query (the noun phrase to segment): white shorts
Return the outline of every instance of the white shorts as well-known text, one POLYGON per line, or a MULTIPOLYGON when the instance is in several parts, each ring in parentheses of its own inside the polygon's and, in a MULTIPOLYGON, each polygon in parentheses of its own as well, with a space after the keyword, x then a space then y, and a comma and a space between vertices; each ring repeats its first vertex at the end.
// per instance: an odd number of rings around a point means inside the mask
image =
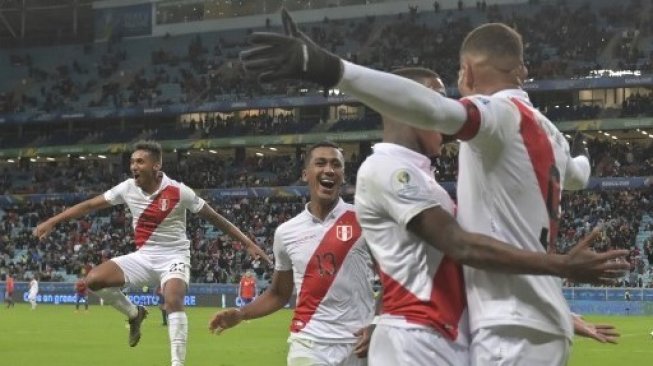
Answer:
POLYGON ((156 254, 149 253, 145 253, 138 251, 129 254, 117 257, 111 259, 123 270, 126 285, 141 286, 159 284, 163 287, 164 282, 172 278, 177 278, 181 279, 188 285, 190 281, 190 254, 177 251, 172 251, 168 252, 162 251, 156 254))
POLYGON ((33 292, 29 292, 28 295, 28 301, 36 301, 37 297, 37 294, 39 293, 33 292))
POLYGON ((287 341, 290 345, 287 360, 287 366, 367 366, 367 359, 358 358, 353 352, 355 345, 354 343, 323 343, 291 336, 287 341))
POLYGON ((473 334, 470 352, 473 366, 562 366, 566 365, 570 354, 571 342, 564 336, 545 333, 535 329, 516 326, 501 326, 503 327, 483 328, 473 334))
POLYGON ((369 366, 439 366, 443 365, 454 366, 469 365, 469 358, 467 346, 448 340, 435 330, 416 328, 404 328, 378 324, 373 332, 369 352, 369 366))

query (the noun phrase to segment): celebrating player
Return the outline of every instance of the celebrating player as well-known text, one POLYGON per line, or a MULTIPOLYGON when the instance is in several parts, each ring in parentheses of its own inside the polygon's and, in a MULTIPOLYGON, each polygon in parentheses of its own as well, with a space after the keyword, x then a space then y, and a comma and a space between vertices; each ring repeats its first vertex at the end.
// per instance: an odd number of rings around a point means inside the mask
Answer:
POLYGON ((278 227, 274 236, 275 269, 270 287, 250 304, 240 309, 231 309, 219 312, 214 316, 209 325, 210 330, 219 332, 237 325, 243 320, 259 318, 283 308, 289 301, 293 291, 293 280, 297 290, 297 301, 290 329, 290 347, 287 360, 288 366, 313 365, 335 365, 348 366, 365 365, 369 332, 364 331, 374 316, 374 302, 372 284, 372 260, 362 236, 352 205, 345 203, 340 197, 340 190, 344 180, 344 158, 337 146, 330 143, 321 143, 311 147, 307 153, 303 178, 308 183, 310 191, 310 201, 303 212, 278 227))
MULTIPOLYGON (((512 244, 529 251, 543 253, 554 248, 560 212, 561 189, 582 189, 590 176, 589 161, 579 140, 570 148, 564 137, 551 122, 532 106, 527 94, 519 88, 528 74, 523 62, 523 47, 520 35, 503 24, 487 24, 472 31, 464 41, 460 52, 461 66, 458 87, 464 98, 460 100, 449 99, 420 84, 395 75, 376 71, 347 62, 322 49, 297 30, 285 10, 283 16, 287 35, 256 32, 249 40, 257 46, 240 54, 244 67, 264 82, 290 78, 313 81, 326 88, 337 87, 389 118, 418 128, 438 131, 455 136, 462 141, 459 157, 458 198, 458 217, 462 227, 512 244)), ((570 310, 562 294, 560 280, 550 276, 515 276, 465 267, 465 275, 472 336, 471 355, 473 365, 485 365, 498 362, 507 365, 565 365, 568 358, 573 332, 570 310)), ((618 270, 625 267, 618 263, 604 263, 603 270, 618 270)))
POLYGON ((218 213, 191 189, 182 183, 170 179, 162 171, 162 152, 160 144, 150 141, 143 141, 135 144, 130 163, 130 168, 133 176, 104 193, 74 206, 38 225, 33 234, 43 240, 58 223, 83 216, 93 211, 119 204, 126 204, 132 212, 136 252, 111 259, 92 269, 85 279, 87 286, 106 302, 128 317, 130 326, 129 346, 137 346, 141 335, 140 326, 147 313, 145 307, 133 305, 120 289, 127 284, 138 287, 159 283, 162 287, 168 316, 172 366, 182 366, 185 360, 188 323, 184 307, 184 299, 190 279, 190 242, 186 235, 186 210, 196 213, 245 245, 250 252, 266 257, 265 253, 236 227, 218 213))

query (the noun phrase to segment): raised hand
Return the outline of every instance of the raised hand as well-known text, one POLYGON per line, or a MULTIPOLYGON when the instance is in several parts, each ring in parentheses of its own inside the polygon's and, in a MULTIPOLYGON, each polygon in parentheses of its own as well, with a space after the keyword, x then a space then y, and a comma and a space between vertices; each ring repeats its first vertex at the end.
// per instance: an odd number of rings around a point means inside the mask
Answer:
POLYGON ((630 269, 630 265, 625 261, 625 257, 629 254, 629 250, 613 250, 602 253, 596 253, 590 247, 593 240, 597 238, 600 234, 600 228, 595 228, 589 235, 584 238, 566 255, 565 268, 566 277, 576 282, 586 283, 601 284, 610 283, 613 279, 622 277, 626 271, 630 269))
POLYGON ((585 136, 581 132, 577 131, 574 136, 571 143, 570 148, 570 153, 572 157, 580 156, 581 155, 585 156, 589 159, 590 158, 588 149, 587 149, 585 136))
POLYGON ((339 82, 342 72, 342 66, 340 58, 317 45, 304 34, 298 30, 297 26, 288 12, 283 8, 282 13, 282 22, 286 34, 263 32, 256 32, 251 35, 248 40, 254 47, 241 52, 240 59, 245 70, 249 73, 257 76, 260 82, 265 83, 286 79, 304 80, 314 82, 326 88, 331 88, 339 82))
POLYGON ((359 358, 366 358, 367 356, 373 331, 374 331, 375 325, 372 324, 366 327, 360 329, 353 334, 358 338, 354 350, 354 354, 359 358))

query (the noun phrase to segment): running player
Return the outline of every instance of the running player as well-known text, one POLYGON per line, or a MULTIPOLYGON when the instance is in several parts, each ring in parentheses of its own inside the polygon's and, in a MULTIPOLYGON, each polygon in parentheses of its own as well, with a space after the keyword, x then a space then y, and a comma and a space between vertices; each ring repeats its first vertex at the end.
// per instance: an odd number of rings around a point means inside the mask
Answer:
POLYGON ((147 313, 145 307, 133 305, 119 289, 128 284, 137 287, 154 284, 162 286, 168 318, 172 366, 182 366, 185 361, 188 322, 184 307, 184 299, 190 279, 190 242, 186 235, 186 210, 196 213, 235 239, 243 243, 247 248, 265 258, 265 253, 236 227, 218 213, 192 190, 184 184, 168 178, 162 171, 162 152, 160 144, 150 141, 143 141, 135 144, 131 158, 130 167, 133 176, 104 193, 74 206, 38 225, 33 234, 43 240, 58 223, 83 216, 93 211, 119 204, 127 204, 133 216, 134 238, 137 252, 113 258, 92 269, 85 279, 88 287, 106 302, 128 317, 130 326, 129 346, 137 346, 141 335, 140 326, 147 313))
POLYGON ((341 366, 365 365, 369 333, 360 331, 369 325, 374 315, 374 302, 372 284, 372 260, 362 236, 352 205, 346 203, 339 197, 344 178, 344 158, 337 146, 330 143, 322 143, 312 146, 307 153, 303 178, 308 183, 310 191, 310 201, 303 212, 278 227, 274 236, 275 269, 271 285, 251 303, 241 309, 231 309, 218 312, 208 325, 211 331, 218 332, 237 325, 243 320, 254 319, 268 315, 284 307, 290 299, 293 292, 293 281, 298 294, 293 318, 290 325, 289 350, 287 361, 288 366, 334 365, 341 366))

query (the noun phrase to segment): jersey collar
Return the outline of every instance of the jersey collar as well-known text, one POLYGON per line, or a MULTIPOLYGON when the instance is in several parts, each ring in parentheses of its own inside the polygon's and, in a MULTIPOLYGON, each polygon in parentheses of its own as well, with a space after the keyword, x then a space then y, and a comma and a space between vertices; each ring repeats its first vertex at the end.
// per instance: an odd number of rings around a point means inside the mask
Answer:
POLYGON ((528 95, 524 90, 520 89, 506 89, 497 92, 492 96, 510 98, 515 98, 523 102, 529 106, 533 106, 528 95))
POLYGON ((426 172, 431 172, 431 160, 427 156, 405 147, 394 143, 385 143, 378 143, 373 146, 374 153, 377 153, 390 156, 393 160, 398 157, 410 161, 426 172))
POLYGON ((306 203, 304 212, 307 216, 311 218, 312 221, 318 223, 327 222, 339 216, 343 209, 345 203, 343 199, 339 196, 338 202, 330 212, 326 216, 324 222, 312 214, 309 209, 309 203, 306 203))

